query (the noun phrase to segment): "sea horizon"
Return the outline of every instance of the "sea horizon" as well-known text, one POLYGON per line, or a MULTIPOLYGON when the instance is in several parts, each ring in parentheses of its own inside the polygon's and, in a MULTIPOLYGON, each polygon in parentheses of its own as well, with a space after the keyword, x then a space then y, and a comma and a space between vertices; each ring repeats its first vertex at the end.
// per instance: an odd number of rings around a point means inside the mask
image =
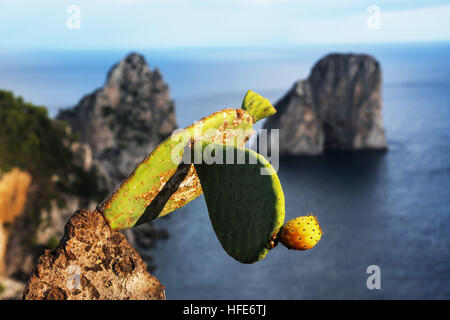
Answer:
MULTIPOLYGON (((151 69, 156 68, 160 70, 164 80, 168 85, 176 107, 200 97, 212 98, 216 95, 243 95, 249 88, 263 93, 274 103, 280 99, 296 81, 306 78, 315 62, 331 53, 350 53, 371 55, 380 62, 383 70, 403 53, 408 52, 402 63, 415 58, 421 68, 428 62, 417 59, 432 54, 439 48, 443 54, 450 51, 450 41, 437 41, 435 42, 424 42, 345 44, 319 44, 285 47, 210 47, 133 49, 18 49, 10 50, 0 47, 0 88, 13 91, 15 95, 22 96, 25 101, 47 107, 50 117, 55 117, 60 110, 73 107, 86 95, 103 86, 109 69, 131 52, 142 54, 146 59, 151 69), (216 75, 219 71, 224 79, 219 83, 209 83, 210 72, 206 73, 200 69, 215 68, 216 75), (236 76, 246 73, 239 69, 240 65, 256 73, 236 82, 236 76), (258 69, 258 64, 263 65, 268 62, 275 66, 262 66, 258 69), (276 77, 273 81, 267 80, 268 76, 276 77), (206 85, 208 90, 198 91, 206 85)), ((390 74, 383 73, 383 87, 397 84, 390 79, 390 74)), ((241 104, 225 98, 219 100, 232 101, 237 105, 241 104)))

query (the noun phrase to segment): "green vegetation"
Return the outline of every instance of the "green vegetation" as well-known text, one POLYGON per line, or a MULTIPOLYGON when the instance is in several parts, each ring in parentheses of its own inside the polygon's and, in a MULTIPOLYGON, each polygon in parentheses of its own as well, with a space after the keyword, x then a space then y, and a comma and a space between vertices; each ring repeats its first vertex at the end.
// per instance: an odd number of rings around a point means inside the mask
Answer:
POLYGON ((272 166, 263 156, 252 150, 229 145, 210 143, 203 143, 203 149, 211 145, 216 154, 212 157, 222 156, 221 163, 207 164, 208 159, 204 159, 203 163, 194 165, 201 184, 213 228, 223 248, 230 256, 243 263, 252 263, 264 259, 270 250, 269 242, 283 224, 285 217, 285 201, 283 191, 278 177, 272 166), (226 155, 234 154, 234 159, 245 159, 245 163, 232 165, 226 163, 226 155), (261 174, 261 171, 267 171, 267 174, 261 174))
MULTIPOLYGON (((232 257, 241 263, 253 263, 263 259, 279 243, 281 233, 286 234, 282 243, 288 243, 289 248, 303 250, 312 248, 320 239, 320 235, 313 238, 320 229, 316 218, 312 231, 299 222, 286 228, 283 227, 285 216, 285 201, 282 187, 276 172, 268 160, 256 152, 245 148, 245 144, 254 132, 252 124, 277 112, 268 100, 249 90, 244 98, 241 109, 226 109, 212 114, 167 138, 145 159, 141 162, 127 179, 96 208, 102 212, 112 229, 126 229, 163 216, 183 206, 203 193, 213 228, 224 250, 232 257), (291 240, 292 233, 297 237, 291 240), (300 247, 295 244, 301 240, 300 247), (309 237, 307 241, 303 241, 304 237, 309 237)), ((308 225, 311 217, 299 217, 303 221, 308 225)))
POLYGON ((276 110, 269 101, 269 100, 250 90, 248 90, 244 98, 241 108, 249 113, 253 116, 255 122, 270 116, 276 113, 276 110))
POLYGON ((49 118, 45 107, 37 106, 24 102, 21 97, 14 97, 11 92, 4 91, 0 91, 0 169, 8 171, 13 167, 18 167, 31 173, 34 177, 38 176, 43 178, 48 177, 56 173, 62 173, 72 161, 72 154, 67 146, 71 143, 71 136, 66 132, 66 128, 63 123, 55 122, 49 118))
POLYGON ((1 282, 0 284, 0 296, 5 290, 5 288, 3 284, 1 282))
POLYGON ((225 109, 208 116, 169 137, 153 150, 151 154, 139 164, 132 174, 99 206, 99 210, 104 214, 112 229, 118 230, 132 227, 165 215, 183 206, 197 197, 202 193, 200 185, 193 166, 181 163, 184 152, 184 148, 192 139, 206 141, 214 141, 219 140, 227 144, 236 144, 243 146, 254 132, 253 125, 256 121, 271 115, 276 111, 266 99, 250 91, 246 96, 243 104, 250 112, 240 109, 225 109))
POLYGON ((59 245, 59 238, 52 236, 54 237, 52 237, 48 240, 47 247, 48 249, 53 250, 59 245))
POLYGON ((46 108, 42 106, 37 106, 23 101, 22 97, 15 97, 12 92, 0 90, 0 172, 7 172, 16 167, 31 173, 33 185, 39 187, 34 189, 33 199, 28 214, 38 223, 40 209, 50 206, 50 200, 55 200, 61 206, 65 205, 61 193, 71 194, 87 198, 99 198, 103 193, 98 190, 95 175, 84 172, 83 168, 76 164, 75 157, 70 147, 76 140, 76 136, 71 134, 65 123, 51 119, 48 115, 46 108))

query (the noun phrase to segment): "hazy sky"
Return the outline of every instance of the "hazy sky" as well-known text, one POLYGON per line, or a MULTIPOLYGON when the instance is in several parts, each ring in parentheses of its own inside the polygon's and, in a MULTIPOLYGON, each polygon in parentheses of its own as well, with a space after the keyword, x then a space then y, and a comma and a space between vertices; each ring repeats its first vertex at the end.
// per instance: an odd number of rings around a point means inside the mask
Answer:
POLYGON ((340 43, 430 41, 450 40, 450 1, 426 0, 419 1, 331 0, 296 0, 102 0, 40 1, 0 0, 0 49, 62 48, 76 49, 129 48, 135 49, 165 47, 228 46, 270 46, 283 47, 315 43, 340 43), (80 29, 68 29, 67 24, 68 18, 73 25, 74 11, 68 13, 69 5, 76 5, 80 10, 80 29), (375 16, 367 12, 370 6, 381 9, 380 14, 375 16))

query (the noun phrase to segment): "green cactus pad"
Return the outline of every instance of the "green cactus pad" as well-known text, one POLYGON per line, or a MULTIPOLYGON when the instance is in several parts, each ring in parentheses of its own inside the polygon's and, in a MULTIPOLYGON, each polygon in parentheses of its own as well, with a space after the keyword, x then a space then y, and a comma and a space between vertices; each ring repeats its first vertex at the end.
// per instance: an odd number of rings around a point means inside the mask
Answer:
POLYGON ((215 163, 207 164, 206 158, 202 164, 195 164, 195 169, 200 180, 213 228, 222 246, 230 256, 243 263, 252 263, 264 259, 269 251, 268 243, 283 224, 285 216, 285 209, 284 196, 280 182, 275 171, 269 162, 261 155, 251 150, 234 146, 203 143, 203 150, 207 145, 216 159, 223 156, 222 164, 215 163), (225 157, 230 153, 234 153, 234 159, 238 158, 239 153, 245 160, 245 164, 226 164, 225 157), (217 156, 217 151, 222 148, 222 155, 217 156), (261 171, 265 169, 268 174, 262 176, 261 171))
MULTIPOLYGON (((165 215, 195 199, 202 193, 201 187, 193 165, 181 163, 184 151, 184 146, 192 142, 192 139, 244 146, 253 132, 254 116, 242 109, 226 109, 215 113, 174 134, 158 145, 152 153, 138 165, 136 169, 98 206, 97 210, 102 212, 112 229, 117 230, 129 228, 165 215)), ((252 109, 255 113, 258 109, 252 109)))
POLYGON ((252 91, 248 90, 242 104, 241 108, 252 114, 255 122, 272 115, 276 113, 276 109, 272 105, 267 99, 252 91))

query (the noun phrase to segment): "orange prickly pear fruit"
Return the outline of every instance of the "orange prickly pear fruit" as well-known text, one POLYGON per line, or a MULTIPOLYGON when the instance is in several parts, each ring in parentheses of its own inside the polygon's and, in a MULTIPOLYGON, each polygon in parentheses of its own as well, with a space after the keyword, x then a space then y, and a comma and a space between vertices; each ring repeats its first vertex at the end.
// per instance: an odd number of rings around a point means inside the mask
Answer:
POLYGON ((280 232, 280 242, 284 245, 289 249, 301 250, 305 250, 313 248, 320 240, 322 235, 322 231, 317 218, 311 215, 308 215, 295 218, 288 221, 282 228, 280 232))

